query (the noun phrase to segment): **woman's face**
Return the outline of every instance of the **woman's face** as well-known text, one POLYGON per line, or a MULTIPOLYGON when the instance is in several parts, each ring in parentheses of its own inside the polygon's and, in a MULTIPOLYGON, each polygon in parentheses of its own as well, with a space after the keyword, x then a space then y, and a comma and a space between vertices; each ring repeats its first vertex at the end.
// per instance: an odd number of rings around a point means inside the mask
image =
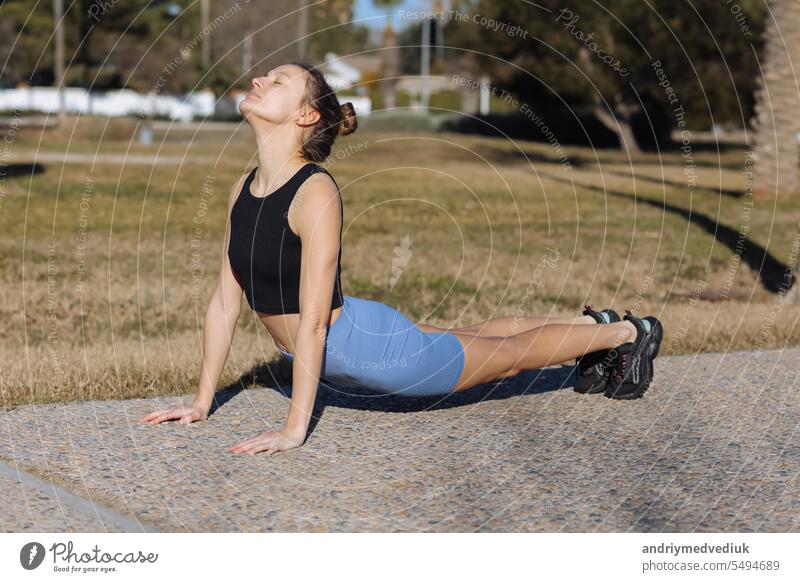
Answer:
POLYGON ((295 65, 282 65, 270 71, 267 75, 253 78, 251 82, 252 89, 240 103, 239 108, 242 115, 246 118, 254 116, 274 124, 282 124, 298 116, 301 111, 306 89, 306 77, 303 69, 295 65))

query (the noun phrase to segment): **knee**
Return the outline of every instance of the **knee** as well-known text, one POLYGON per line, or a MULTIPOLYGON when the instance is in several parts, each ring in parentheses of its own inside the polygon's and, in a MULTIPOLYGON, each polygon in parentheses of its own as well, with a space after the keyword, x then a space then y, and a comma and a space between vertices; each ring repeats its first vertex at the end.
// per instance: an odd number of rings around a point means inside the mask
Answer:
POLYGON ((503 345, 504 355, 506 359, 505 370, 501 377, 506 378, 517 375, 525 369, 521 367, 526 347, 524 343, 519 337, 513 336, 503 338, 503 345))

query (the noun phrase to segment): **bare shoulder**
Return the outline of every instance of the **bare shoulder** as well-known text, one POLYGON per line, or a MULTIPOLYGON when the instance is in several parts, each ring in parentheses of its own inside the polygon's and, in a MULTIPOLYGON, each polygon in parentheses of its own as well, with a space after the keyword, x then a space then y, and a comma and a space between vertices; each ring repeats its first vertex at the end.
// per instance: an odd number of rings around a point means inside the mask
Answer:
POLYGON ((325 172, 317 172, 306 179, 299 188, 289 209, 289 216, 308 215, 317 216, 321 213, 334 212, 338 217, 341 204, 338 187, 332 178, 325 172))
POLYGON ((317 196, 338 196, 338 188, 332 177, 326 172, 320 171, 314 173, 305 180, 300 187, 299 192, 307 191, 313 193, 317 196))

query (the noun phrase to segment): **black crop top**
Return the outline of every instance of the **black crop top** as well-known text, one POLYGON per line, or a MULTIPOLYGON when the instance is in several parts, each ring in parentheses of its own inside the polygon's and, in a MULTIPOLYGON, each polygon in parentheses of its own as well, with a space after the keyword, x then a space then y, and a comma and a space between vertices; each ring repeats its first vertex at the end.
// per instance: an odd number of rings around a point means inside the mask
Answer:
MULTIPOLYGON (((231 211, 231 230, 228 257, 235 276, 245 293, 249 306, 255 311, 265 313, 300 313, 299 296, 301 258, 301 238, 291 230, 288 220, 288 209, 298 189, 307 178, 318 172, 329 172, 309 161, 284 184, 272 193, 264 197, 253 196, 250 189, 256 169, 251 170, 231 211)), ((341 231, 340 227, 340 246, 331 309, 342 307, 343 299, 341 292, 341 231)))

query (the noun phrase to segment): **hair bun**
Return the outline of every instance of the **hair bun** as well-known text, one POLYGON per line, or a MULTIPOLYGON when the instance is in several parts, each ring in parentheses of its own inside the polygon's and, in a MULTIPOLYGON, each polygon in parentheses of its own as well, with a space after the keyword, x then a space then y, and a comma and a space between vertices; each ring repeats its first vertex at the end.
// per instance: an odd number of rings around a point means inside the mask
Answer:
POLYGON ((346 102, 341 105, 342 115, 343 118, 340 127, 340 135, 348 135, 354 132, 357 127, 357 119, 354 107, 351 102, 346 102))

